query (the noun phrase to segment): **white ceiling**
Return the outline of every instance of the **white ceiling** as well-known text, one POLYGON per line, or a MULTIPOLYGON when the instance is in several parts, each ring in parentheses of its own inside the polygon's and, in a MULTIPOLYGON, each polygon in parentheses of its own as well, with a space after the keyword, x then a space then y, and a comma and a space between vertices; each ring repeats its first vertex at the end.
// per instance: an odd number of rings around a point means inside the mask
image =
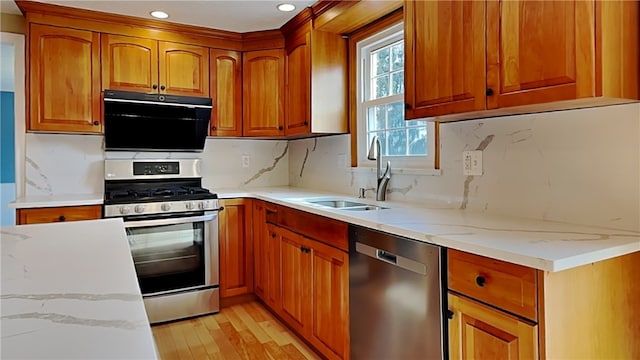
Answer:
MULTIPOLYGON (((148 19, 152 18, 148 13, 153 10, 162 10, 170 14, 168 21, 236 32, 245 32, 274 29, 279 28, 304 8, 316 2, 307 0, 175 0, 85 0, 81 1, 73 0, 39 0, 42 2, 98 11, 133 16, 148 19), (281 12, 276 9, 276 5, 285 2, 296 4, 296 10, 288 13, 281 12)), ((21 13, 13 0, 0 0, 1 12, 19 14, 21 13)))

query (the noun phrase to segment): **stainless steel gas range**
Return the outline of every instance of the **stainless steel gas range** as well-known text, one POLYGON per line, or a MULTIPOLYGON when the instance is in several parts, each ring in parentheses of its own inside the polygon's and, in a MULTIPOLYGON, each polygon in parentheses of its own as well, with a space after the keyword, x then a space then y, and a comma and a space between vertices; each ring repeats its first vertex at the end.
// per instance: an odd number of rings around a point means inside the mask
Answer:
POLYGON ((105 162, 105 184, 104 217, 123 217, 133 259, 146 310, 151 323, 170 321, 219 311, 218 213, 221 209, 217 196, 201 186, 200 159, 152 160, 106 160, 105 162))

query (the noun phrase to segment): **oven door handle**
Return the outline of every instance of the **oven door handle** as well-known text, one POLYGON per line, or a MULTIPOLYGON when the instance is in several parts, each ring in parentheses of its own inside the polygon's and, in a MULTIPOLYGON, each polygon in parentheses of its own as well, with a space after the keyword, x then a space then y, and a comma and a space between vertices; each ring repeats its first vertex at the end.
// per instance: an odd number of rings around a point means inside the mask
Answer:
POLYGON ((198 222, 206 222, 210 221, 214 219, 218 216, 217 212, 213 214, 207 214, 203 216, 184 217, 180 218, 159 219, 153 220, 131 221, 124 223, 125 228, 150 227, 148 226, 174 225, 178 224, 198 222))

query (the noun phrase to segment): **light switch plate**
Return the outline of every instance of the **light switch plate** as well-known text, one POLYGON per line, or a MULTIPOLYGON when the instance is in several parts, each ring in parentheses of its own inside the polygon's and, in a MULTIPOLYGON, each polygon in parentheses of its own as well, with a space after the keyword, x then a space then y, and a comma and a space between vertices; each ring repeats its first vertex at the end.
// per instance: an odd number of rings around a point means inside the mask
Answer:
POLYGON ((248 155, 242 155, 242 167, 245 168, 249 168, 250 166, 250 156, 248 155))
POLYGON ((482 159, 482 150, 476 150, 474 151, 463 151, 463 174, 466 176, 480 176, 483 174, 482 159))

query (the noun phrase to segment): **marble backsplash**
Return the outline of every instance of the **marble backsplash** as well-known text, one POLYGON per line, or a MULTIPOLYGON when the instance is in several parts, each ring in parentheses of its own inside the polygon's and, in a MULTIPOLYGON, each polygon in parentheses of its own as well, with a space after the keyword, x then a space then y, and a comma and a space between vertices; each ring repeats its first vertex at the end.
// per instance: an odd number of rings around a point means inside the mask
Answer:
MULTIPOLYGON (((440 128, 441 140, 441 175, 427 174, 423 175, 394 173, 389 184, 388 200, 417 203, 430 202, 444 203, 454 208, 554 221, 568 222, 640 231, 640 103, 614 106, 524 115, 442 124, 440 128), (482 143, 485 147, 483 153, 483 176, 464 176, 462 170, 462 151, 479 149, 482 143)), ((337 192, 357 197, 359 187, 375 188, 375 173, 369 169, 350 169, 350 139, 348 135, 335 136, 289 141, 289 185, 299 187, 337 192)), ((367 191, 367 197, 374 198, 373 192, 367 191)), ((373 161, 365 166, 376 166, 373 161)))
POLYGON ((104 186, 104 159, 141 158, 202 158, 203 185, 215 191, 216 188, 236 188, 288 185, 288 141, 250 140, 208 138, 203 153, 149 152, 103 152, 103 136, 95 135, 78 135, 26 133, 25 183, 26 195, 83 194, 102 193, 104 186), (242 167, 242 156, 249 156, 249 167, 242 167))

